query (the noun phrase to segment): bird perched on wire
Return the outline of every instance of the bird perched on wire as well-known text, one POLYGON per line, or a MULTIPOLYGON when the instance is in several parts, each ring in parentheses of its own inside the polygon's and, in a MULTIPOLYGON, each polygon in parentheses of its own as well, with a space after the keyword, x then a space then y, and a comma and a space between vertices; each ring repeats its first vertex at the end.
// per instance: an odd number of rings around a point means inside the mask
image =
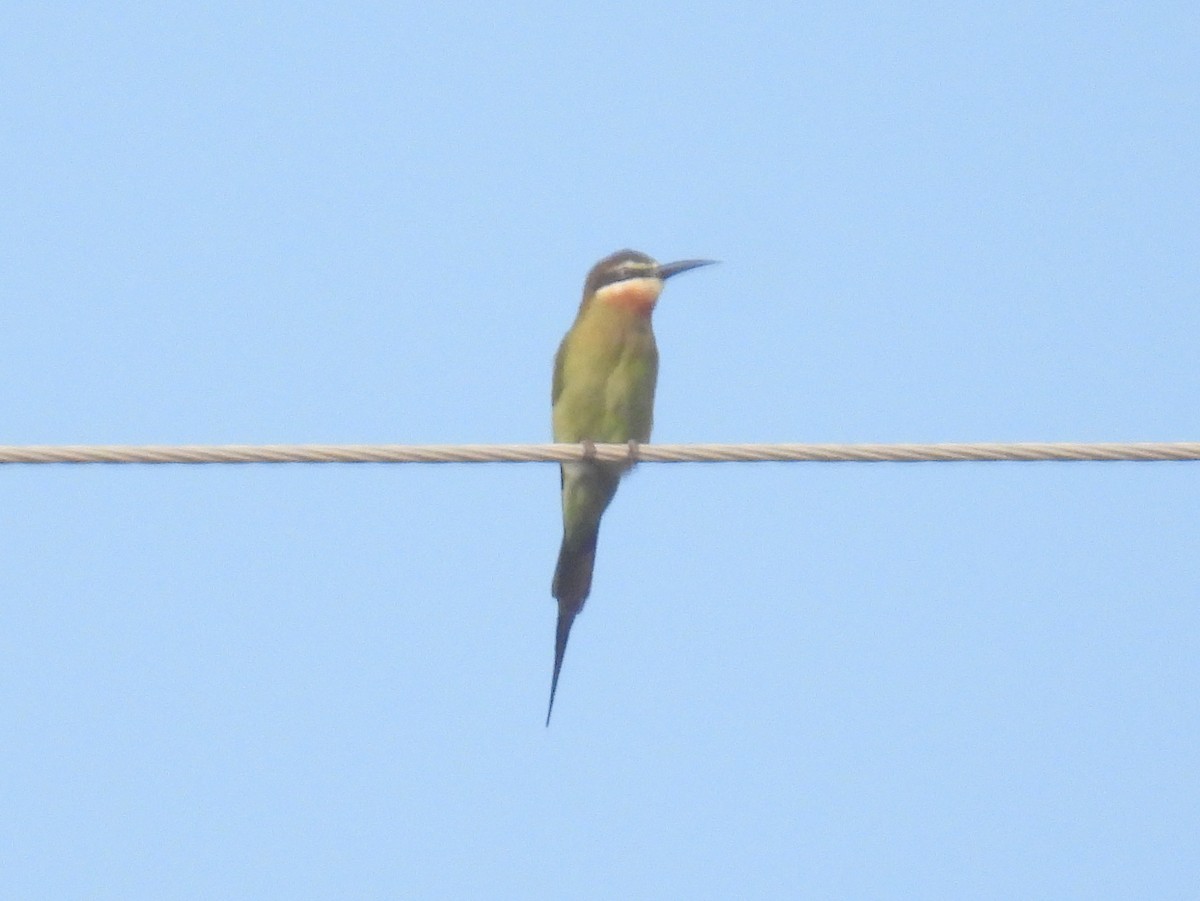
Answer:
MULTIPOLYGON (((658 357, 650 318, 667 278, 716 261, 699 259, 663 264, 636 250, 620 250, 600 260, 588 273, 579 310, 555 357, 552 393, 553 440, 563 443, 604 443, 647 442, 651 432, 658 357)), ((587 460, 561 464, 563 537, 551 590, 558 603, 554 665, 546 725, 549 723, 566 646, 573 623, 590 592, 600 520, 629 464, 587 460)))

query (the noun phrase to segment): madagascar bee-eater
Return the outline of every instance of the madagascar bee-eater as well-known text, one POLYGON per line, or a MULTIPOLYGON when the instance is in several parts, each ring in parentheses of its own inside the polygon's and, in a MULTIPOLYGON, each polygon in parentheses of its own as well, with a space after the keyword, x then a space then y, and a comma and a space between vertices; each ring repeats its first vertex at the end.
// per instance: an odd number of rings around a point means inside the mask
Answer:
MULTIPOLYGON (((658 355, 650 319, 666 278, 715 261, 691 260, 662 264, 638 251, 622 250, 601 259, 587 275, 578 314, 556 353, 552 389, 553 440, 564 443, 600 442, 605 443, 648 442, 651 433, 658 355)), ((546 724, 550 721, 556 688, 571 627, 590 592, 600 520, 629 464, 584 461, 561 464, 563 538, 551 590, 558 603, 554 666, 546 724)))

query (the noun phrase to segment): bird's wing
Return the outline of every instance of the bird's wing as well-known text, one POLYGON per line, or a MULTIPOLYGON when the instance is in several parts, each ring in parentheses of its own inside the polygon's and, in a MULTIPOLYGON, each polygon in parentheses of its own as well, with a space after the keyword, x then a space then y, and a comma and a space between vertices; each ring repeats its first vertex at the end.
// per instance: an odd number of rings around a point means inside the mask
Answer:
POLYGON ((565 337, 555 354, 552 387, 552 407, 556 404, 562 392, 564 379, 563 375, 565 352, 567 341, 565 337))

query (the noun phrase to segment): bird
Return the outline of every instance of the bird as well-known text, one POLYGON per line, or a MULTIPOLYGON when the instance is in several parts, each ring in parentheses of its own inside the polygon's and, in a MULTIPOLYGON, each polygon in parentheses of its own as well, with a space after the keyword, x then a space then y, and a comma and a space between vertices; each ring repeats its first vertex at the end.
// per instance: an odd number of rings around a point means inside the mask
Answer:
MULTIPOLYGON (((709 259, 692 259, 663 264, 642 252, 624 249, 602 258, 587 274, 577 315, 555 354, 552 387, 552 426, 555 443, 644 443, 650 439, 659 355, 652 328, 652 314, 666 280, 680 273, 717 262, 709 259)), ((583 460, 560 464, 563 537, 550 590, 558 605, 553 672, 546 721, 549 725, 566 647, 573 624, 590 592, 600 521, 630 463, 583 460)))

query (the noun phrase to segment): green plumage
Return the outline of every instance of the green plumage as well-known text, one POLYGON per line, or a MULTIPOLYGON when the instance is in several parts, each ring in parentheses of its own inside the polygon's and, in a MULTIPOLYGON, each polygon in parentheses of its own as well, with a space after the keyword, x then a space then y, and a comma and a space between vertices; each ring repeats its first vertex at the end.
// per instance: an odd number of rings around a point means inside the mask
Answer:
POLYGON ((582 306, 574 324, 563 340, 556 355, 552 397, 553 411, 553 433, 555 441, 575 443, 585 440, 604 442, 648 441, 652 427, 653 405, 658 365, 658 355, 649 317, 617 306, 593 301, 582 306))
MULTIPOLYGON (((604 258, 589 272, 579 313, 556 353, 552 389, 553 438, 559 443, 644 443, 650 439, 659 358, 651 325, 651 312, 665 278, 711 261, 693 260, 661 265, 643 253, 625 250, 604 258)), ((628 465, 582 461, 561 465, 563 537, 551 590, 558 604, 554 667, 547 720, 548 724, 570 629, 590 593, 600 521, 628 465)))
MULTIPOLYGON (((614 305, 585 301, 571 330, 567 333, 556 355, 553 386, 553 435, 555 442, 578 443, 587 440, 599 443, 647 442, 651 434, 658 356, 649 317, 614 305)), ((600 520, 616 491, 625 464, 582 462, 561 465, 563 537, 551 590, 559 605, 551 708, 570 628, 590 592, 600 520)))

